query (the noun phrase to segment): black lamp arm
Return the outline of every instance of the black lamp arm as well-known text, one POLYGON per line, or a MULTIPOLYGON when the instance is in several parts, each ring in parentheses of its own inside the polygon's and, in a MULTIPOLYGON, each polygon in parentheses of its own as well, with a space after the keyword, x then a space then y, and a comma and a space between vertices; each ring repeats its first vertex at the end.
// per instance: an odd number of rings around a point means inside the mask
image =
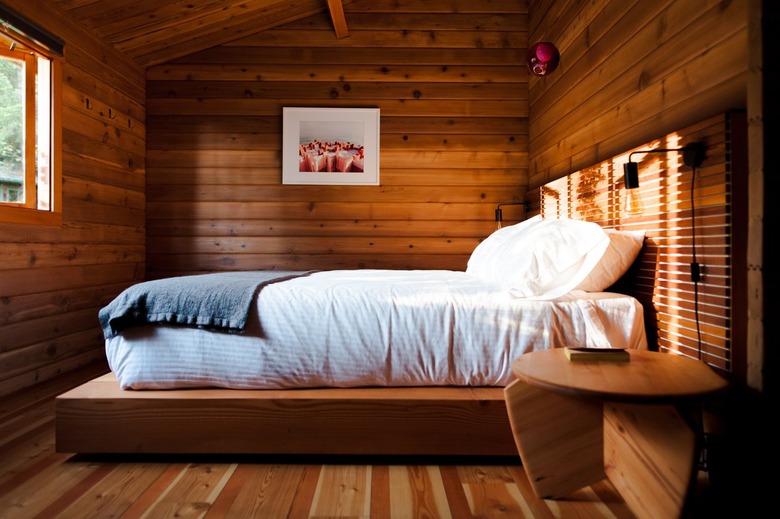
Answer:
POLYGON ((524 206, 524 209, 527 213, 528 209, 528 202, 506 202, 497 204, 495 212, 495 221, 499 223, 503 221, 503 217, 501 207, 509 205, 520 205, 524 206))
POLYGON ((700 167, 706 156, 706 145, 702 142, 694 142, 680 148, 666 149, 659 149, 637 150, 629 154, 628 162, 632 162, 631 158, 633 154, 642 153, 657 153, 678 152, 682 152, 683 156, 683 162, 686 166, 693 167, 700 167))
POLYGON ((655 153, 682 152, 683 156, 683 163, 687 166, 694 168, 700 167, 705 158, 705 144, 701 142, 693 142, 681 148, 665 149, 655 149, 639 150, 629 153, 628 162, 623 164, 624 172, 624 184, 627 189, 633 189, 639 187, 638 172, 638 164, 631 160, 632 155, 639 153, 655 153))

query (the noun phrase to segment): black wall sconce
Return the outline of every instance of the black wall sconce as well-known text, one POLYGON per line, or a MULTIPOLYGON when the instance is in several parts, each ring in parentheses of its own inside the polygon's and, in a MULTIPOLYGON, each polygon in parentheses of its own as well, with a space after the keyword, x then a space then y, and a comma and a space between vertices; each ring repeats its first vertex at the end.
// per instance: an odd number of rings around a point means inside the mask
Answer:
POLYGON ((703 142, 693 142, 681 148, 640 150, 630 153, 628 162, 624 164, 624 182, 626 189, 626 201, 625 210, 628 216, 632 216, 631 210, 636 211, 637 207, 641 208, 641 201, 638 194, 638 164, 631 161, 631 156, 636 153, 660 153, 677 152, 683 154, 683 164, 692 168, 691 192, 691 212, 692 232, 691 237, 692 259, 690 266, 690 274, 694 287, 694 311, 696 318, 698 341, 698 359, 702 360, 701 334, 699 322, 698 285, 701 280, 702 274, 701 266, 697 259, 696 246, 695 211, 694 196, 694 186, 696 170, 705 161, 706 147, 703 142))
POLYGON ((681 148, 667 149, 657 149, 637 150, 629 154, 628 161, 623 164, 624 172, 624 183, 626 190, 626 194, 624 204, 624 212, 625 216, 629 217, 641 215, 643 211, 643 204, 638 189, 639 185, 638 172, 638 163, 631 161, 632 155, 639 153, 657 153, 680 152, 683 154, 683 161, 684 165, 694 168, 700 167, 705 158, 705 144, 700 142, 696 142, 687 145, 681 148))
POLYGON ((524 211, 527 215, 528 207, 528 202, 509 202, 507 203, 499 203, 496 208, 495 213, 495 218, 497 229, 502 229, 503 215, 501 207, 509 205, 520 205, 524 206, 524 211))

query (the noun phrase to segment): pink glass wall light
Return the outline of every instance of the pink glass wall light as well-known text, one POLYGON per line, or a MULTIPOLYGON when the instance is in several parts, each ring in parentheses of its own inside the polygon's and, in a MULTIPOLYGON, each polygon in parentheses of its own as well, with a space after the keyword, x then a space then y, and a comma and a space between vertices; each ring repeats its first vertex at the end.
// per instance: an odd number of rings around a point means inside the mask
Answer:
POLYGON ((545 41, 540 41, 530 47, 527 54, 526 61, 529 68, 530 72, 538 76, 543 76, 549 74, 555 70, 559 64, 560 60, 560 55, 558 50, 553 43, 545 41))

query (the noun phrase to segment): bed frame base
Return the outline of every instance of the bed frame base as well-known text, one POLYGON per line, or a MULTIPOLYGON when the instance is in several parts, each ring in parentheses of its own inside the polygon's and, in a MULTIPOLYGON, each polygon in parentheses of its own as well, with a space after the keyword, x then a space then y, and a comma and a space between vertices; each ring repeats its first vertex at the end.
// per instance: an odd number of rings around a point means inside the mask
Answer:
POLYGON ((56 451, 77 453, 266 454, 518 456, 507 414, 502 388, 371 388, 349 389, 249 390, 201 389, 150 391, 121 390, 113 374, 109 373, 61 395, 55 400, 56 451))

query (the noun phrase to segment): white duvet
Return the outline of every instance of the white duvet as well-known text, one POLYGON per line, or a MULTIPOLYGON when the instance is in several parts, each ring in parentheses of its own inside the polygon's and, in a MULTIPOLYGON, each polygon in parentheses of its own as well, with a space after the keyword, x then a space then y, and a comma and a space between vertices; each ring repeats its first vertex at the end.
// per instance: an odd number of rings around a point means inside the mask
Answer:
POLYGON ((147 325, 130 328, 105 341, 108 362, 123 389, 156 389, 195 387, 218 387, 238 389, 266 389, 312 387, 405 386, 505 386, 511 379, 511 361, 529 351, 567 346, 647 348, 642 306, 635 298, 613 293, 573 291, 554 300, 533 300, 515 297, 508 291, 461 271, 336 270, 320 272, 261 287, 244 333, 231 334, 173 325, 147 325))

